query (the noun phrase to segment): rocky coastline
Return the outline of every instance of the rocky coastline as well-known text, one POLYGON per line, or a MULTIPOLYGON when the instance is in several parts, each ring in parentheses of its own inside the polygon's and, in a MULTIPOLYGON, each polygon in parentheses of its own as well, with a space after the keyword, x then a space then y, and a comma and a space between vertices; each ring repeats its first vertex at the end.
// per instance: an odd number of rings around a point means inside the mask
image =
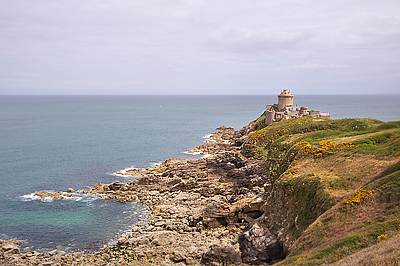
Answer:
POLYGON ((149 210, 147 219, 132 226, 130 231, 119 236, 115 244, 103 246, 100 252, 93 254, 76 253, 70 254, 55 250, 45 254, 37 252, 22 253, 18 247, 20 240, 0 241, 0 265, 225 265, 268 265, 276 263, 280 265, 323 265, 335 263, 339 265, 372 265, 364 262, 365 251, 368 255, 368 261, 374 260, 376 265, 398 265, 399 251, 393 252, 393 245, 399 247, 400 215, 400 121, 385 123, 375 119, 352 119, 326 120, 307 117, 282 121, 266 127, 264 115, 240 130, 222 127, 204 144, 191 151, 208 155, 201 159, 169 159, 153 168, 125 170, 115 174, 134 176, 138 178, 124 183, 116 181, 110 184, 99 183, 81 190, 70 188, 65 192, 37 193, 37 197, 59 199, 85 193, 96 195, 102 199, 114 199, 122 204, 129 201, 139 201, 149 210), (376 246, 385 251, 378 254, 374 251, 376 246))
MULTIPOLYGON (((110 184, 97 183, 91 189, 74 191, 71 187, 67 192, 39 193, 35 195, 42 198, 47 197, 58 199, 65 197, 73 197, 80 193, 88 193, 96 195, 103 199, 115 199, 119 202, 139 201, 151 211, 148 218, 131 228, 131 234, 123 234, 119 237, 117 246, 104 246, 98 254, 67 254, 55 250, 47 254, 35 252, 21 253, 16 245, 22 243, 16 240, 0 242, 0 261, 5 265, 96 265, 161 264, 175 263, 185 265, 196 265, 201 264, 212 265, 243 264, 239 239, 248 224, 261 216, 262 196, 267 178, 264 172, 259 158, 252 156, 243 157, 241 144, 251 129, 249 125, 238 132, 231 128, 222 127, 204 144, 191 151, 209 155, 201 159, 170 159, 153 168, 128 170, 118 174, 139 176, 134 180, 123 183, 117 181, 110 184)), ((282 252, 277 252, 280 254, 267 256, 266 262, 282 259, 282 252)))

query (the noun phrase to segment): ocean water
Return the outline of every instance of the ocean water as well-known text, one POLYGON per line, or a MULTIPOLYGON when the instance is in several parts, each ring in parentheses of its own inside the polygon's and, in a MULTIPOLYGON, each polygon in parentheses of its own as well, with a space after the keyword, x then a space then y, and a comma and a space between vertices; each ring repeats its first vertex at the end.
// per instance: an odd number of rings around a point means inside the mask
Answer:
MULTIPOLYGON (((240 128, 256 118, 264 111, 265 105, 275 103, 278 98, 273 95, 258 96, 0 96, 0 238, 5 239, 13 238, 26 240, 22 247, 28 250, 48 251, 56 248, 67 251, 96 250, 106 242, 111 241, 145 216, 147 210, 139 203, 119 203, 114 200, 102 200, 90 195, 60 200, 38 199, 32 194, 42 191, 65 191, 69 188, 81 189, 99 182, 108 183, 118 180, 125 183, 129 178, 111 175, 116 171, 132 167, 147 167, 171 158, 200 158, 183 153, 203 143, 204 137, 222 125, 240 128)), ((385 121, 400 120, 400 95, 364 95, 358 96, 330 95, 295 95, 295 104, 330 113, 331 118, 370 117, 385 121)))

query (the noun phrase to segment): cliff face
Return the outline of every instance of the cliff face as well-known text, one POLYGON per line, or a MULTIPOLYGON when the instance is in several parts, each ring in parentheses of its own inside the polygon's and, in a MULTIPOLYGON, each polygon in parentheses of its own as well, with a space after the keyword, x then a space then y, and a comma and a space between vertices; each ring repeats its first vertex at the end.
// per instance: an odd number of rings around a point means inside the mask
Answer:
POLYGON ((92 265, 138 263, 145 265, 176 263, 194 265, 201 263, 207 265, 270 264, 278 262, 283 265, 313 265, 347 262, 351 265, 362 265, 363 253, 373 256, 374 245, 387 253, 381 258, 397 266, 399 252, 389 252, 386 243, 399 246, 400 218, 399 204, 400 198, 400 122, 382 122, 370 119, 354 119, 332 120, 308 118, 286 120, 264 127, 265 115, 238 131, 222 126, 204 146, 196 147, 194 151, 208 153, 208 157, 199 160, 171 159, 154 168, 128 171, 124 174, 138 175, 137 179, 123 183, 117 181, 111 184, 95 184, 89 191, 77 189, 76 193, 90 193, 98 195, 103 199, 115 199, 120 202, 139 200, 151 211, 147 220, 133 226, 130 234, 124 234, 119 237, 117 246, 104 246, 101 253, 89 255, 65 255, 56 251, 50 256, 37 256, 38 254, 22 254, 15 247, 11 253, 0 246, 0 262, 35 265, 38 261, 63 265, 92 265))
MULTIPOLYGON (((348 257, 352 257, 353 262, 348 265, 361 265, 363 260, 357 257, 364 249, 378 244, 384 246, 383 240, 390 237, 397 239, 400 229, 399 203, 400 189, 399 171, 400 139, 400 122, 383 123, 373 119, 355 119, 329 120, 303 118, 287 120, 255 131, 249 134, 244 145, 246 154, 252 154, 247 150, 256 150, 268 166, 266 170, 269 176, 263 198, 262 216, 248 225, 239 238, 243 262, 273 262, 283 255, 288 257, 279 264, 315 265, 344 261, 348 257)), ((398 265, 398 252, 384 258, 371 255, 379 263, 385 261, 386 265, 398 265)), ((365 259, 365 255, 359 256, 365 259)))

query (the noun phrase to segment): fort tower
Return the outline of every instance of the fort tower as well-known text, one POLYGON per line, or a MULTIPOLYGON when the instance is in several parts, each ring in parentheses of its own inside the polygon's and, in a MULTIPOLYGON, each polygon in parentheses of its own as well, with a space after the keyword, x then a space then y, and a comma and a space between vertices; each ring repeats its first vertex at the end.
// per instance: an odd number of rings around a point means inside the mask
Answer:
POLYGON ((290 90, 283 89, 285 90, 281 91, 281 94, 278 95, 278 110, 282 110, 283 109, 287 106, 293 106, 293 96, 290 92, 290 90))

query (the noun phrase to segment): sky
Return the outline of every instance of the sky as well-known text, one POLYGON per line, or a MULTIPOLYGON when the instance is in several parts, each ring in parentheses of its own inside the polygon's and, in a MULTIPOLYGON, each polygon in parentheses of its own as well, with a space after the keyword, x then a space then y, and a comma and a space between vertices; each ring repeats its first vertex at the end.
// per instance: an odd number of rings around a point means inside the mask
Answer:
POLYGON ((392 0, 205 0, 0 0, 0 95, 103 95, 170 94, 247 94, 251 95, 276 94, 287 87, 295 94, 367 94, 400 93, 400 0, 392 0))

